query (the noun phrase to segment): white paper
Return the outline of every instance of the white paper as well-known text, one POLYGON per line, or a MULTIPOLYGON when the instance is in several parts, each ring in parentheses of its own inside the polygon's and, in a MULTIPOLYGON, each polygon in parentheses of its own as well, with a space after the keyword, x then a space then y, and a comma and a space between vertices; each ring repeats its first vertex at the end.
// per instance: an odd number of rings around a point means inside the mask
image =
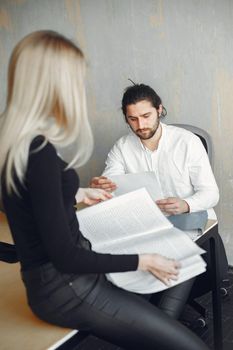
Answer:
MULTIPOLYGON (((159 232, 159 234, 150 234, 144 237, 139 237, 132 241, 131 242, 130 246, 126 246, 123 242, 114 248, 110 248, 111 253, 115 254, 152 253, 158 253, 169 258, 178 260, 181 264, 181 268, 179 272, 179 279, 176 281, 172 281, 171 286, 174 286, 205 271, 206 264, 199 255, 205 252, 205 251, 191 241, 185 233, 173 227, 159 232)), ((162 282, 155 278, 152 274, 139 271, 134 272, 116 273, 107 274, 107 277, 110 281, 118 286, 136 293, 154 293, 168 288, 162 282)), ((108 251, 102 250, 103 253, 108 251)))
POLYGON ((132 173, 120 175, 109 176, 110 179, 117 185, 117 189, 113 192, 117 196, 145 187, 148 192, 154 201, 164 198, 162 193, 160 184, 154 172, 150 172, 132 173))
MULTIPOLYGON (((151 273, 147 272, 137 271, 132 272, 107 274, 107 279, 116 285, 127 290, 137 293, 144 294, 148 294, 152 293, 159 292, 168 288, 164 283, 157 279, 151 273)), ((183 264, 183 268, 180 269, 178 282, 171 280, 171 287, 183 282, 204 272, 205 272, 205 264, 200 256, 196 255, 195 256, 180 262, 183 264)))
POLYGON ((77 212, 81 232, 91 241, 94 249, 97 249, 102 246, 107 246, 111 242, 116 243, 117 240, 128 239, 129 237, 147 233, 153 231, 158 231, 162 229, 172 227, 172 225, 165 217, 153 201, 146 190, 143 188, 109 200, 88 208, 81 210, 77 212))
MULTIPOLYGON (((172 286, 182 282, 205 271, 205 263, 200 256, 204 251, 199 247, 182 231, 174 227, 161 212, 144 187, 138 190, 128 193, 77 212, 81 232, 91 241, 93 250, 101 253, 124 254, 158 253, 169 258, 175 259, 180 261, 182 265, 178 281, 173 281, 172 286)), ((164 284, 157 279, 150 273, 139 271, 116 273, 107 274, 107 278, 119 287, 139 293, 152 293, 168 288, 164 284)))

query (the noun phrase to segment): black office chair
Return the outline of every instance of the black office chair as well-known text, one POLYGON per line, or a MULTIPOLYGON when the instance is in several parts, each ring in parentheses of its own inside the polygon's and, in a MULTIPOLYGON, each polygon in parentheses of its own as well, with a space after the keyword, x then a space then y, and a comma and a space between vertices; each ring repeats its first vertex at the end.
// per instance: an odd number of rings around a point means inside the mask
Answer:
MULTIPOLYGON (((186 129, 190 131, 199 137, 203 144, 205 148, 209 158, 210 163, 213 169, 213 148, 211 136, 204 130, 198 127, 192 125, 184 124, 171 124, 174 126, 180 127, 186 129)), ((194 327, 204 328, 206 325, 207 314, 207 310, 194 299, 189 299, 189 303, 201 316, 196 319, 194 327)), ((226 270, 226 266, 228 266, 228 264, 224 246, 222 241, 220 237, 219 243, 219 247, 221 251, 221 256, 220 265, 220 269, 226 270)), ((222 284, 220 288, 221 294, 223 298, 228 295, 227 287, 229 287, 230 281, 227 277, 222 280, 222 284)), ((204 289, 202 294, 205 294, 208 290, 204 289)))
POLYGON ((15 263, 19 261, 17 254, 16 249, 14 244, 10 244, 5 242, 0 242, 0 261, 3 261, 9 263, 15 263))

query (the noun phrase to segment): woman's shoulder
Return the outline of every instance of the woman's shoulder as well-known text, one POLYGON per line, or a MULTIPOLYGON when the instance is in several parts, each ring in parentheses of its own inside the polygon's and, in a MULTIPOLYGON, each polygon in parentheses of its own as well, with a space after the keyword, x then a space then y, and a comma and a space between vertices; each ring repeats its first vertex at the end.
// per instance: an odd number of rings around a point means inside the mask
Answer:
POLYGON ((36 135, 32 140, 30 144, 29 151, 29 157, 31 158, 35 158, 46 155, 57 156, 56 150, 54 146, 42 135, 36 135))
POLYGON ((30 146, 30 150, 32 150, 32 151, 46 143, 46 140, 44 136, 42 135, 38 135, 34 137, 31 141, 30 146))

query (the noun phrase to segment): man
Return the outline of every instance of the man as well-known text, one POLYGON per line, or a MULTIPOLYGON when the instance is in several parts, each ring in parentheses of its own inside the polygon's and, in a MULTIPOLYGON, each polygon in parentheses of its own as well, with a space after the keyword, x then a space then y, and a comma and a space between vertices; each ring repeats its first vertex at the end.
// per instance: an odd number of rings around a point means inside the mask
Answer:
POLYGON ((110 181, 107 177, 126 173, 134 173, 146 171, 154 171, 161 186, 161 191, 164 197, 156 202, 162 211, 169 214, 178 214, 210 209, 217 204, 219 197, 219 192, 209 161, 208 156, 199 138, 192 133, 184 129, 162 123, 160 118, 164 116, 164 109, 161 99, 152 88, 143 84, 128 87, 125 92, 122 101, 122 110, 125 116, 125 119, 131 130, 129 134, 119 139, 109 153, 106 162, 106 167, 102 176, 93 178, 91 182, 91 187, 100 187, 111 191, 115 189, 115 184, 110 181))
MULTIPOLYGON (((208 214, 209 218, 217 218, 212 208, 216 205, 219 199, 219 192, 209 161, 206 151, 199 137, 187 130, 162 123, 160 119, 166 115, 166 110, 162 104, 162 100, 152 88, 143 84, 136 84, 126 89, 122 100, 122 109, 125 119, 131 130, 128 135, 121 137, 115 144, 109 153, 106 162, 106 167, 101 177, 94 177, 91 181, 91 187, 102 188, 112 192, 117 186, 107 177, 128 173, 135 173, 147 171, 154 171, 161 186, 162 198, 156 201, 157 204, 164 213, 171 214, 176 214, 197 212, 203 210, 208 210, 208 214)), ((221 259, 222 259, 220 268, 222 279, 226 278, 228 265, 222 241, 219 235, 219 246, 221 259)), ((198 278, 203 280, 208 288, 208 280, 205 274, 198 278)), ((195 286, 195 294, 199 293, 199 288, 195 286)), ((206 243, 204 249, 209 250, 206 243)), ((207 253, 207 266, 209 259, 207 253)))

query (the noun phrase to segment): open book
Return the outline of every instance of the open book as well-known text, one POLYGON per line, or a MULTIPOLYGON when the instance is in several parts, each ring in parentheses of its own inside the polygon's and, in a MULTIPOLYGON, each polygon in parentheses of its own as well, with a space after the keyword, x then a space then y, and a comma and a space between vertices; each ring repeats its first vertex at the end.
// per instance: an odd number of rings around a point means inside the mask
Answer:
MULTIPOLYGON (((91 241, 93 250, 101 253, 124 254, 157 253, 180 261, 182 266, 180 272, 178 281, 172 281, 172 286, 182 282, 199 274, 205 271, 206 264, 200 256, 204 251, 199 247, 182 231, 174 227, 167 219, 153 201, 145 188, 143 188, 114 198, 91 207, 78 211, 77 214, 80 225, 81 232, 91 241)), ((138 293, 144 294, 157 292, 168 288, 149 272, 137 271, 132 272, 116 273, 107 274, 107 278, 119 287, 138 293)))

